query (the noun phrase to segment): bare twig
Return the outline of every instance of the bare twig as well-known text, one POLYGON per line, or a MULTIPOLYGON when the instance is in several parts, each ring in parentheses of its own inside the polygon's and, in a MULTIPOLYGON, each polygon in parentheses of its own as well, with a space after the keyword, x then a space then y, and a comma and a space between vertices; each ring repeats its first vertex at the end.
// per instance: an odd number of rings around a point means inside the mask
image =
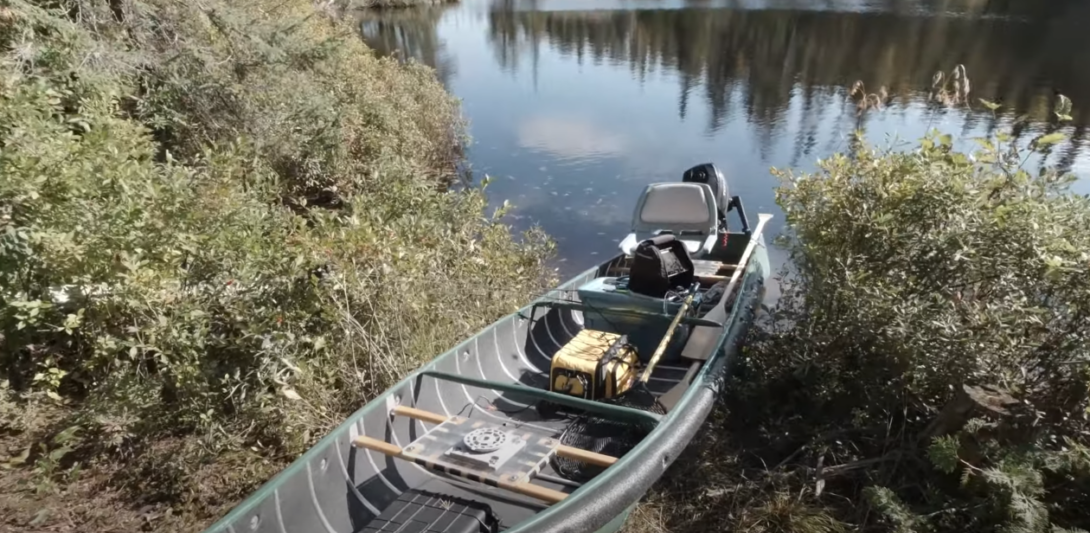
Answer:
POLYGON ((823 474, 826 478, 843 474, 850 471, 891 460, 897 459, 902 453, 898 450, 894 450, 881 457, 862 460, 830 467, 824 469, 823 474))

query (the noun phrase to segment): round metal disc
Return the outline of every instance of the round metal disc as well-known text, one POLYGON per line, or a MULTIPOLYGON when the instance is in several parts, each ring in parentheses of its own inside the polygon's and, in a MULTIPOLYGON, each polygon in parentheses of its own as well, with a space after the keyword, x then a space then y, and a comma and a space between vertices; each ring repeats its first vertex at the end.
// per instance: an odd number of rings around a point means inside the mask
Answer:
POLYGON ((468 433, 464 438, 464 445, 471 451, 475 453, 485 453, 497 450, 505 444, 507 440, 507 434, 499 430, 492 428, 481 428, 468 433))

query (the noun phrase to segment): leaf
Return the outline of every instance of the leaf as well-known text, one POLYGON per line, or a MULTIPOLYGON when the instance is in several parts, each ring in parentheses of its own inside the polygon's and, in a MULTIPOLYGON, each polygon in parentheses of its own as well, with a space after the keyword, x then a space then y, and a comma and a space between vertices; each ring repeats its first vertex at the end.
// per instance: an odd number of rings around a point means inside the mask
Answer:
POLYGON ((8 462, 9 465, 14 466, 19 466, 25 464, 30 454, 31 450, 31 446, 28 446, 17 456, 11 458, 8 462))
POLYGON ((1059 94, 1054 109, 1055 114, 1060 117, 1068 116, 1072 108, 1072 102, 1068 97, 1062 94, 1059 94))
POLYGON ((59 461, 71 451, 71 447, 67 446, 62 446, 55 449, 49 453, 49 459, 55 462, 59 461))
POLYGON ((293 401, 297 401, 302 400, 301 396, 295 391, 291 388, 283 388, 280 393, 288 399, 293 401))
POLYGON ((959 462, 958 451, 960 444, 958 437, 955 434, 950 436, 938 437, 934 438, 928 449, 928 455, 930 460, 937 470, 949 474, 957 470, 959 462))
POLYGON ((43 508, 37 512, 32 520, 28 524, 29 526, 36 527, 44 523, 49 517, 51 512, 49 508, 43 508))
POLYGON ((67 428, 59 433, 53 438, 53 442, 60 445, 68 444, 77 441, 77 435, 81 428, 78 424, 67 428))
POLYGON ((1065 134, 1059 132, 1055 132, 1050 134, 1045 135, 1036 139, 1035 145, 1038 147, 1049 146, 1060 142, 1067 138, 1065 134))
POLYGON ((974 138, 973 141, 987 151, 991 152, 995 151, 995 147, 991 141, 985 138, 974 138))

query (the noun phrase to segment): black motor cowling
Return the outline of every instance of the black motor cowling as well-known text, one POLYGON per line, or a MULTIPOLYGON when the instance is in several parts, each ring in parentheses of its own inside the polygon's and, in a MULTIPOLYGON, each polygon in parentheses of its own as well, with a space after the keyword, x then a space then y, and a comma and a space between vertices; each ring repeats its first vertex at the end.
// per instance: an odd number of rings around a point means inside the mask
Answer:
POLYGON ((729 188, 726 180, 722 172, 713 163, 704 163, 693 167, 685 171, 683 175, 682 182, 688 182, 703 183, 709 185, 713 192, 719 212, 721 218, 725 219, 726 213, 730 211, 731 207, 731 198, 729 188))

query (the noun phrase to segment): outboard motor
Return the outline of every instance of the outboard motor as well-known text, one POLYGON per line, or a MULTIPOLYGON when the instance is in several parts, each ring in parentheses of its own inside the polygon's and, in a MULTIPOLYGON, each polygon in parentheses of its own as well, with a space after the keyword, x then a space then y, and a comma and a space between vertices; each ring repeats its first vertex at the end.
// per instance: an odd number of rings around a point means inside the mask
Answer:
POLYGON ((733 207, 732 200, 727 182, 722 172, 713 163, 705 163, 692 167, 684 172, 682 182, 688 182, 703 183, 709 185, 713 192, 721 221, 725 227, 726 219, 726 215, 733 207))

